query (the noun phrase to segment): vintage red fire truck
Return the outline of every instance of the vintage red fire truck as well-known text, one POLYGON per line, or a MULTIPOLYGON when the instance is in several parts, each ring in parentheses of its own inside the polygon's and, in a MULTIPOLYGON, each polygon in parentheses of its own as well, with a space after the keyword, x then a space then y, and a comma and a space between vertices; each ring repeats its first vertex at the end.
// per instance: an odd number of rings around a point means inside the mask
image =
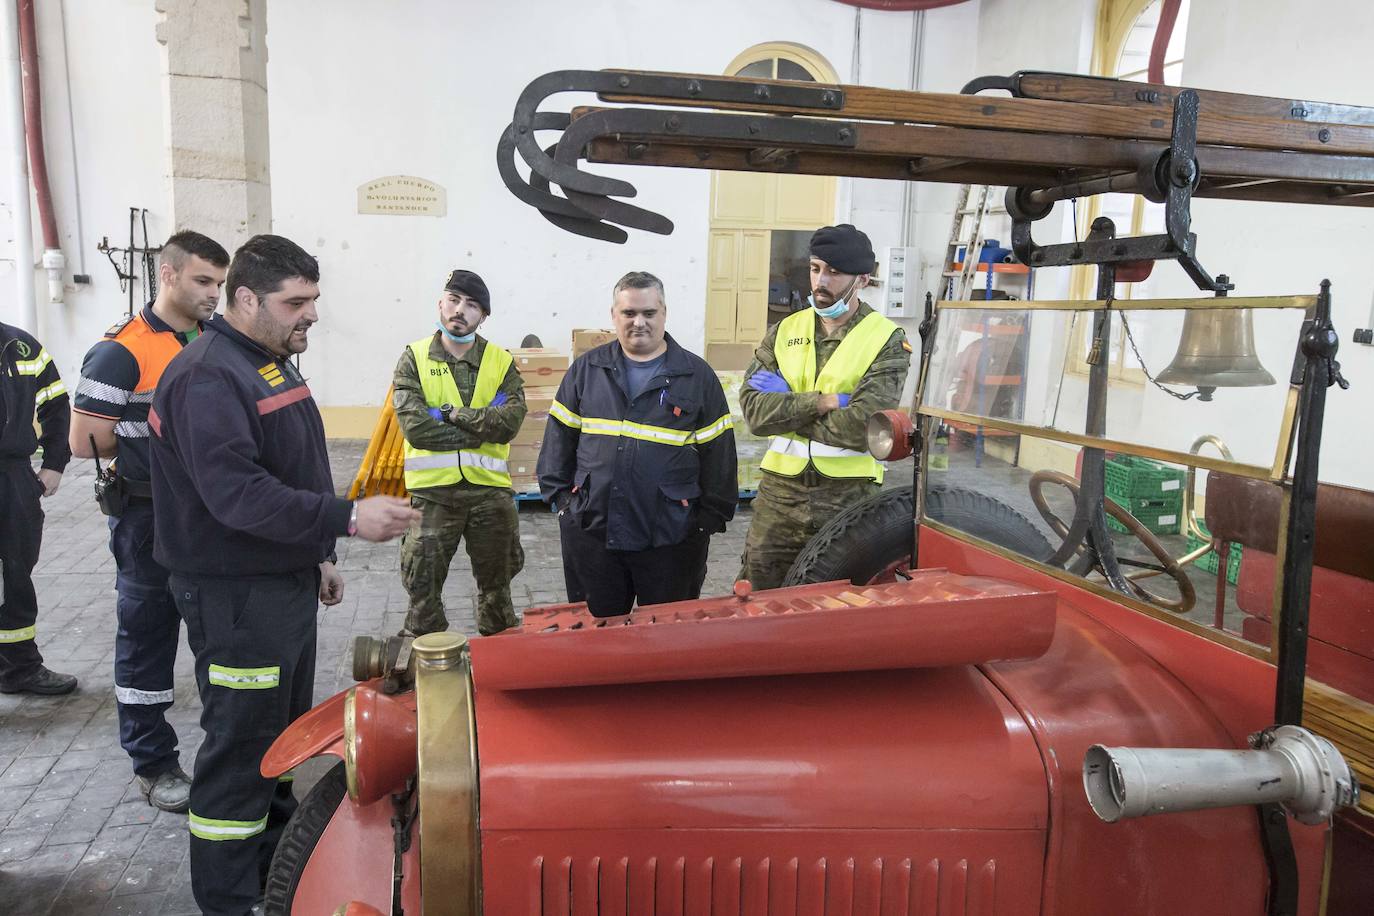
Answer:
POLYGON ((303 914, 1057 914, 1305 914, 1362 912, 1374 881, 1372 809, 1358 789, 1374 775, 1374 682, 1368 677, 1371 557, 1344 546, 1374 531, 1373 494, 1319 488, 1317 458, 1326 388, 1340 379, 1328 294, 1238 299, 1198 263, 1186 220, 1192 195, 1331 200, 1332 182, 1374 182, 1371 159, 1313 151, 1282 109, 1292 103, 1031 73, 975 87, 1011 89, 1015 98, 997 100, 701 76, 602 71, 544 76, 522 98, 501 155, 518 150, 532 169, 515 191, 565 228, 613 241, 622 226, 654 229, 653 214, 611 199, 625 190, 577 168, 578 160, 896 177, 920 156, 950 156, 947 180, 1009 186, 1017 253, 1027 265, 1095 264, 1098 296, 1075 302, 943 301, 927 309, 915 406, 870 419, 870 450, 898 473, 910 455, 912 486, 887 489, 831 522, 797 560, 786 587, 641 608, 623 618, 595 619, 577 604, 527 610, 520 630, 469 642, 457 633, 358 641, 355 685, 295 722, 262 762, 271 777, 320 754, 341 760, 306 796, 280 845, 268 886, 268 912, 303 914), (1107 423, 1106 364, 1091 357, 1129 325, 1181 320, 1185 342, 1216 342, 1217 328, 1290 327, 1292 371, 1276 383, 1269 416, 1226 413, 1226 371, 1189 377, 1215 401, 1181 407, 1176 432, 1147 443, 1107 423), (968 394, 964 355, 994 327, 1086 327, 1087 372, 1078 413, 1036 425, 968 394), (1245 546, 1237 584, 1218 566, 1215 608, 1199 607, 1196 563, 1105 493, 1122 467, 1185 488, 1196 502, 1194 471, 1207 471, 1205 519, 1245 546), (1035 245, 1029 228, 1058 198, 1128 189, 1166 202, 1166 235, 1120 240, 1107 220, 1070 245, 1035 245), (1205 291, 1195 299, 1116 301, 1114 284, 1162 259, 1179 260, 1205 291), (683 106, 578 110, 576 118, 537 111, 547 93, 597 91, 606 102, 683 106), (1189 442, 1224 442, 1234 424, 1272 424, 1266 446, 1211 457, 1189 442), (1077 455, 1076 474, 1028 464, 1048 454, 1077 455), (542 129, 565 130, 549 154, 531 138, 542 129), (1002 459, 986 440, 1017 441, 1020 455, 1002 459), (1237 111, 1255 122, 1241 138, 1237 111))

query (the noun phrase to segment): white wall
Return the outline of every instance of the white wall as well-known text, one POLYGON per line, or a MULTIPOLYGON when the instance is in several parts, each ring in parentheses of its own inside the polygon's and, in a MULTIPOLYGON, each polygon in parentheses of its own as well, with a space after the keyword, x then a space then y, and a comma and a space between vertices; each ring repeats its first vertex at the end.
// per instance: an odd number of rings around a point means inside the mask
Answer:
MULTIPOLYGON (((124 312, 128 303, 111 266, 95 246, 107 234, 114 245, 128 245, 128 207, 149 208, 149 234, 156 245, 172 231, 163 218, 167 211, 166 156, 164 152, 159 54, 154 30, 158 15, 146 0, 52 0, 35 4, 43 94, 45 146, 59 234, 68 265, 66 303, 58 309, 46 305, 46 274, 37 273, 41 338, 55 358, 64 377, 75 379, 86 348, 124 312), (66 63, 71 75, 71 109, 74 119, 69 119, 62 38, 62 15, 65 10, 67 38, 66 63), (82 272, 82 261, 93 282, 88 286, 71 285, 71 274, 82 272), (77 232, 77 178, 79 182, 83 234, 77 232), (74 120, 78 170, 73 173, 72 121, 74 120)), ((20 316, 15 287, 9 156, 0 165, 0 320, 13 324, 20 316)), ((35 260, 42 254, 36 203, 33 207, 35 260)))
MULTIPOLYGON (((442 280, 451 267, 469 267, 482 275, 492 290, 493 313, 485 332, 508 347, 534 331, 549 345, 568 348, 571 328, 606 326, 613 282, 628 269, 647 269, 663 277, 667 288, 670 332, 693 349, 703 344, 709 175, 706 171, 592 167, 593 171, 626 176, 640 191, 636 203, 670 216, 677 230, 667 238, 634 231, 624 247, 585 239, 552 226, 504 189, 494 167, 494 147, 526 82, 555 69, 624 67, 720 73, 739 52, 762 41, 791 40, 812 47, 845 73, 851 57, 854 9, 828 0, 765 0, 748 4, 709 0, 691 5, 594 0, 573 5, 547 0, 502 7, 409 0, 388 4, 386 17, 370 2, 343 0, 324 18, 308 4, 269 3, 269 72, 274 230, 297 239, 321 257, 324 317, 304 366, 323 404, 379 404, 401 346, 431 329, 442 280), (447 218, 357 216, 354 188, 370 178, 407 173, 435 180, 448 190, 447 218)), ((595 101, 566 95, 547 103, 551 109, 595 101)))

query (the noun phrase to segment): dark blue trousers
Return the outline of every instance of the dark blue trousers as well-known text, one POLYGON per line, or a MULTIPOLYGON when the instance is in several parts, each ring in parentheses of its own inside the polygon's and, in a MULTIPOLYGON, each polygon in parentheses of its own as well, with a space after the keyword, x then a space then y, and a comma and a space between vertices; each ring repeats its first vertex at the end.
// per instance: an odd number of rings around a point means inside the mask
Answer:
POLYGON ((27 459, 0 459, 0 684, 18 684, 35 672, 42 664, 43 658, 35 644, 37 601, 31 574, 39 558, 44 517, 39 501, 42 487, 27 459))
POLYGON ((121 744, 131 759, 136 775, 152 778, 178 765, 177 736, 164 715, 174 699, 174 667, 180 634, 181 619, 168 588, 168 572, 153 560, 153 511, 151 499, 132 499, 121 516, 110 519, 110 548, 117 565, 117 630, 115 644, 115 686, 119 717, 121 744))
POLYGON ((190 797, 190 868, 193 894, 204 916, 245 916, 261 894, 270 862, 280 836, 296 805, 290 782, 264 778, 258 769, 265 752, 289 724, 312 707, 320 572, 314 568, 292 573, 231 578, 171 575, 174 598, 187 624, 188 640, 196 659, 196 675, 203 706, 201 724, 206 734, 197 756, 190 797))

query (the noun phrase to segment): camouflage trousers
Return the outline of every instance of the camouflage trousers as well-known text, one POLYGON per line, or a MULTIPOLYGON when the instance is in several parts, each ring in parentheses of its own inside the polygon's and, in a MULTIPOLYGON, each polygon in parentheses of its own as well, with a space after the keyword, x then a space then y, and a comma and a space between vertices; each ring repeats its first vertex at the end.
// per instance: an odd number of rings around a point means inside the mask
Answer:
POLYGON ((747 533, 739 578, 748 579, 756 590, 779 587, 797 556, 813 536, 826 524, 850 506, 880 489, 880 485, 869 479, 843 479, 821 478, 816 486, 806 486, 803 476, 793 478, 764 472, 753 506, 753 518, 747 533))
POLYGON ((409 598, 405 629, 416 636, 448 629, 442 594, 452 560, 460 542, 464 541, 479 593, 477 601, 477 628, 480 635, 490 635, 518 625, 511 598, 510 583, 524 566, 524 553, 519 541, 517 508, 509 490, 493 487, 457 487, 444 491, 442 502, 411 494, 411 505, 423 513, 402 538, 400 558, 401 580, 409 598))

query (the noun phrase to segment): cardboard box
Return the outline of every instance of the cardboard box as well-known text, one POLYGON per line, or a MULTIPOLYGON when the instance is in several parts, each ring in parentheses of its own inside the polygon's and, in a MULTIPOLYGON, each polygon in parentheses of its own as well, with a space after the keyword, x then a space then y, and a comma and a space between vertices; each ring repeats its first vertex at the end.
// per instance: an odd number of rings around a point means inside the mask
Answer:
POLYGON ((533 466, 537 461, 542 445, 541 443, 530 444, 513 442, 510 446, 510 452, 508 463, 512 465, 516 463, 533 466))
POLYGON ((537 493, 539 488, 537 480, 532 473, 527 475, 511 473, 511 477, 513 490, 518 493, 537 493))
POLYGON ((573 329, 572 334, 572 351, 574 360, 588 351, 617 338, 614 330, 592 329, 573 329))
POLYGON ((557 386, 548 386, 537 385, 525 387, 524 393, 527 409, 530 414, 542 413, 546 414, 551 407, 557 392, 557 386))
POLYGON ((709 366, 719 371, 742 371, 747 369, 753 358, 755 348, 754 344, 740 343, 707 343, 704 357, 709 366))
POLYGON ((542 444, 545 434, 546 424, 542 419, 531 421, 528 417, 511 443, 512 449, 516 446, 529 446, 538 447, 542 444))
POLYGON ((566 373, 569 363, 567 354, 548 348, 520 348, 511 351, 516 367, 524 379, 527 386, 541 386, 557 388, 566 373))

